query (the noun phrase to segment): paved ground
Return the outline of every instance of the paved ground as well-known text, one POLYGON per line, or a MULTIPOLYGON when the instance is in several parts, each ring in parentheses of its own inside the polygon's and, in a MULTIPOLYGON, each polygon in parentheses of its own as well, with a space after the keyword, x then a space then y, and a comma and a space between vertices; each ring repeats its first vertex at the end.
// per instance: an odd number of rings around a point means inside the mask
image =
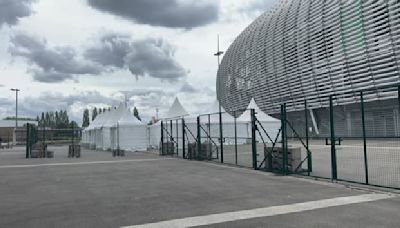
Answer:
POLYGON ((340 185, 301 179, 293 177, 284 177, 245 169, 228 167, 209 163, 159 157, 154 153, 131 153, 123 158, 113 158, 109 152, 83 151, 81 159, 67 159, 66 147, 57 147, 54 159, 41 159, 25 160, 23 147, 9 151, 0 150, 0 227, 119 227, 153 223, 151 227, 174 227, 191 226, 222 227, 400 227, 400 219, 398 213, 400 206, 400 201, 397 195, 385 193, 374 193, 346 188, 340 185))
MULTIPOLYGON (((369 176, 369 182, 370 184, 396 188, 400 188, 400 141, 394 140, 371 140, 367 142, 367 156, 369 176)), ((365 170, 363 140, 356 140, 344 139, 341 145, 337 145, 337 164, 338 178, 343 180, 364 183, 366 179, 365 176, 365 170)), ((312 153, 313 172, 310 174, 318 177, 331 178, 331 147, 326 145, 324 140, 310 140, 310 150, 312 153)), ((238 146, 237 165, 252 168, 252 148, 250 144, 242 144, 238 146)), ((230 164, 236 164, 235 145, 224 145, 224 162, 230 164)), ((301 148, 302 160, 306 158, 307 152, 304 146, 298 141, 289 141, 289 146, 295 148, 301 148)), ((258 166, 263 160, 264 144, 257 144, 258 158, 258 166)), ((307 162, 303 162, 302 168, 307 171, 307 162)))

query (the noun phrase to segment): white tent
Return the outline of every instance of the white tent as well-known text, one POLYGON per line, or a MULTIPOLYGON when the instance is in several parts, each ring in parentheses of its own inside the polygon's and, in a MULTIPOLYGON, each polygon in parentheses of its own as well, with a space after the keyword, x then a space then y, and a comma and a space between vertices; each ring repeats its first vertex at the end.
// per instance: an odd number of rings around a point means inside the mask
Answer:
POLYGON ((170 108, 166 114, 163 118, 163 119, 167 119, 178 118, 183 117, 188 115, 188 113, 183 107, 180 102, 178 98, 176 97, 173 103, 170 108))
POLYGON ((124 112, 125 108, 123 104, 120 104, 118 108, 106 113, 107 114, 108 114, 102 123, 101 129, 102 131, 102 143, 99 147, 104 150, 112 149, 116 149, 116 148, 112 146, 116 144, 112 142, 115 141, 116 130, 118 120, 120 119, 124 112))
POLYGON ((99 115, 85 130, 85 142, 90 143, 91 148, 106 150, 118 148, 129 151, 147 150, 147 126, 135 118, 131 112, 122 104, 117 108, 99 115))
POLYGON ((104 116, 96 128, 99 132, 100 130, 100 140, 97 142, 96 147, 98 149, 105 150, 109 149, 109 134, 106 134, 106 130, 105 127, 113 117, 113 115, 115 115, 116 110, 112 110, 103 114, 104 116))
MULTIPOLYGON (((261 110, 258 106, 253 98, 250 102, 246 110, 241 116, 237 118, 237 122, 240 123, 248 123, 247 129, 247 133, 250 137, 251 135, 251 109, 255 110, 257 120, 258 120, 257 124, 261 124, 262 128, 260 127, 258 128, 263 138, 266 142, 270 142, 267 136, 264 131, 264 129, 273 140, 274 140, 278 133, 280 128, 280 121, 268 115, 261 110)), ((256 134, 257 138, 257 142, 258 140, 260 143, 261 138, 260 138, 259 134, 256 134)))
POLYGON ((96 144, 98 137, 98 131, 96 130, 98 127, 100 122, 102 122, 103 117, 104 119, 104 114, 99 114, 95 119, 86 129, 87 132, 88 130, 88 143, 91 149, 92 148, 96 148, 96 144))
MULTIPOLYGON (((225 144, 235 144, 235 131, 236 129, 237 143, 241 144, 245 143, 250 136, 247 131, 248 125, 250 123, 235 121, 234 117, 225 111, 225 110, 222 106, 221 109, 222 131, 225 144)), ((219 102, 217 101, 210 107, 209 112, 212 115, 201 116, 202 122, 201 120, 203 126, 203 123, 210 123, 209 125, 208 134, 212 137, 214 141, 218 140, 220 137, 220 125, 219 106, 219 102)))
POLYGON ((148 139, 148 143, 149 147, 154 148, 158 148, 160 144, 161 138, 161 121, 159 121, 150 126, 148 126, 148 134, 147 132, 148 139))
POLYGON ((118 128, 117 137, 119 148, 124 150, 131 151, 143 151, 147 149, 147 126, 136 118, 129 110, 125 109, 124 112, 118 121, 118 128))
POLYGON ((251 109, 253 109, 255 110, 257 119, 261 122, 278 122, 280 121, 268 115, 261 110, 258 106, 253 98, 250 102, 246 110, 237 120, 238 121, 247 122, 251 122, 251 109))
MULTIPOLYGON (((197 116, 191 115, 184 117, 186 129, 185 127, 186 136, 185 134, 185 140, 186 144, 195 142, 195 141, 197 138, 197 116)), ((182 129, 181 122, 180 123, 178 127, 179 129, 182 129)), ((182 144, 182 141, 178 143, 182 144)), ((179 130, 181 131, 183 130, 179 130)), ((181 135, 180 137, 182 137, 181 135)))
POLYGON ((82 137, 81 141, 82 145, 86 145, 85 146, 87 145, 89 141, 88 140, 88 131, 85 129, 83 129, 82 132, 82 137))
MULTIPOLYGON (((169 120, 173 119, 177 119, 186 117, 189 115, 188 113, 182 105, 177 97, 176 97, 173 103, 167 112, 162 118, 165 124, 170 123, 169 120)), ((156 148, 158 148, 160 144, 161 140, 161 121, 158 121, 158 122, 148 127, 148 141, 149 147, 156 148)), ((175 120, 173 124, 173 129, 176 129, 176 125, 175 120)), ((178 126, 179 130, 180 131, 181 131, 181 127, 178 126)), ((183 136, 178 136, 181 137, 183 136)))

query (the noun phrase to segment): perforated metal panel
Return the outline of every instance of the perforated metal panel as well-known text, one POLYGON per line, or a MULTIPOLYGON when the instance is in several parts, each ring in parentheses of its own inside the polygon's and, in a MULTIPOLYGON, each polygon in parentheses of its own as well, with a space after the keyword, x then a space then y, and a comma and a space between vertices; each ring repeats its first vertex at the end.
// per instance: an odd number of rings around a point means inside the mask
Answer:
MULTIPOLYGON (((227 51, 222 61, 217 78, 217 93, 222 105, 227 111, 244 110, 253 96, 262 110, 269 114, 279 113, 279 104, 286 102, 288 111, 299 111, 304 108, 303 101, 307 99, 309 107, 313 109, 328 107, 329 95, 333 94, 341 95, 336 104, 343 105, 359 102, 355 92, 364 89, 372 89, 376 87, 400 82, 400 0, 373 0, 369 1, 355 0, 330 1, 324 0, 288 0, 259 17, 241 33, 227 51)), ((366 95, 366 101, 384 100, 394 96, 377 91, 366 95)))

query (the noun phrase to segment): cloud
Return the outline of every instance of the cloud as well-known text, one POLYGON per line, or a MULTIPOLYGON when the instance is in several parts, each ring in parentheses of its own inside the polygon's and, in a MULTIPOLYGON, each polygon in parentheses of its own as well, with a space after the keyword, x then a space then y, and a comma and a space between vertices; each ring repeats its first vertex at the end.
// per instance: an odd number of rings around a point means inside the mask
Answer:
POLYGON ((8 51, 14 56, 22 57, 28 60, 32 68, 27 71, 33 74, 34 80, 41 82, 61 82, 74 77, 74 75, 86 75, 90 74, 95 75, 102 73, 100 67, 94 64, 78 58, 78 55, 74 49, 70 47, 50 47, 45 40, 41 40, 25 34, 16 34, 11 39, 11 44, 8 51))
POLYGON ((105 34, 101 36, 99 42, 98 46, 87 49, 84 54, 85 57, 103 65, 112 67, 121 68, 125 67, 125 59, 129 52, 131 48, 131 44, 129 42, 130 37, 128 35, 116 34, 111 33, 109 34, 105 34))
POLYGON ((173 80, 184 77, 186 76, 186 72, 174 58, 174 48, 170 45, 162 40, 147 39, 135 42, 132 44, 133 49, 128 55, 126 59, 130 72, 138 77, 147 75, 156 78, 168 80, 173 80))
POLYGON ((114 106, 121 102, 111 97, 105 96, 97 91, 88 91, 69 95, 64 95, 61 93, 44 92, 37 97, 29 96, 20 101, 19 106, 20 115, 34 117, 41 114, 41 112, 63 110, 67 110, 71 118, 76 121, 80 122, 83 114, 83 110, 88 107, 114 106))
POLYGON ((36 0, 1 0, 0 3, 0 27, 5 24, 12 25, 18 24, 19 18, 30 16, 32 14, 31 5, 36 0))
POLYGON ((0 98, 0 106, 8 106, 15 105, 15 103, 10 100, 6 98, 0 98))
POLYGON ((146 122, 150 120, 153 116, 157 116, 155 115, 158 108, 160 115, 168 110, 174 99, 177 93, 173 90, 169 91, 162 88, 142 88, 140 89, 135 89, 131 91, 121 91, 117 93, 120 99, 118 100, 123 100, 125 95, 126 95, 129 101, 128 104, 131 107, 137 107, 139 111, 140 117, 146 122))
POLYGON ((133 0, 120 0, 116 1, 112 0, 88 0, 89 5, 101 11, 113 14, 131 20, 138 23, 151 25, 154 26, 159 26, 175 28, 190 28, 202 26, 218 20, 219 10, 219 5, 217 1, 211 0, 133 0))
POLYGON ((197 89, 193 86, 187 82, 185 82, 182 87, 181 86, 180 92, 189 93, 195 93, 199 91, 198 89, 197 89))
POLYGON ((50 83, 62 82, 66 80, 76 80, 78 75, 99 75, 105 72, 109 72, 117 70, 128 70, 137 78, 146 76, 168 81, 175 81, 186 76, 187 72, 174 58, 175 48, 170 44, 162 39, 152 39, 134 40, 129 36, 121 34, 110 34, 112 33, 101 36, 97 44, 84 50, 83 57, 74 49, 68 46, 58 47, 52 47, 48 45, 46 40, 42 40, 25 34, 18 34, 12 37, 9 51, 13 56, 22 57, 26 59, 30 65, 28 72, 33 75, 35 81, 50 83))
POLYGON ((88 59, 111 69, 127 69, 137 78, 147 76, 168 81, 175 81, 186 76, 188 74, 183 67, 174 58, 175 48, 167 42, 162 39, 152 39, 134 40, 129 36, 121 34, 105 34, 100 39, 99 44, 86 50, 84 56, 88 59))
POLYGON ((239 11, 242 13, 252 17, 257 16, 258 16, 262 13, 265 12, 270 9, 277 3, 280 1, 276 0, 251 0, 253 1, 249 1, 245 4, 243 4, 239 11))

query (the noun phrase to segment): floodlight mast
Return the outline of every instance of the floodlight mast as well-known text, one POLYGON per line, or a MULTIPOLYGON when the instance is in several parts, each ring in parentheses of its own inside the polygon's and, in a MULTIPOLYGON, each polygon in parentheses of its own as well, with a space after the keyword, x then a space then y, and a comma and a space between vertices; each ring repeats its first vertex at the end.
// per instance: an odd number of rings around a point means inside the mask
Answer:
POLYGON ((225 162, 224 161, 223 152, 223 134, 222 117, 222 111, 220 98, 218 95, 221 92, 218 92, 221 88, 220 83, 220 78, 218 78, 218 74, 220 65, 220 56, 223 55, 224 52, 220 50, 219 39, 219 34, 217 37, 217 53, 214 54, 214 56, 217 56, 218 61, 217 76, 217 98, 219 106, 219 125, 220 147, 221 163, 225 162))
MULTIPOLYGON (((219 71, 220 63, 220 56, 224 54, 224 52, 220 50, 219 35, 217 37, 217 52, 213 55, 216 56, 217 56, 217 68, 218 66, 217 71, 217 72, 219 71)), ((221 112, 221 103, 218 97, 217 98, 219 105, 219 112, 221 112)), ((220 88, 220 81, 217 76, 218 87, 217 90, 221 89, 220 88)))
POLYGON ((21 89, 13 88, 11 89, 10 90, 16 93, 16 112, 15 123, 16 121, 15 125, 15 129, 19 128, 18 127, 18 93, 20 90, 21 89))

